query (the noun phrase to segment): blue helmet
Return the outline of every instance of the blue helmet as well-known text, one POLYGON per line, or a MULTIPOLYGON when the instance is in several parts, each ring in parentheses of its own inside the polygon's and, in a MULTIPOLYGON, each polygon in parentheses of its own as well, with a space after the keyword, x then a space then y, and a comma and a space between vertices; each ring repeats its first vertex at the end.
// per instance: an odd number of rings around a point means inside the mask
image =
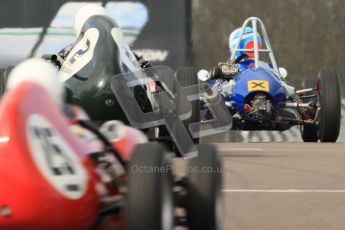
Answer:
MULTIPOLYGON (((242 27, 236 29, 230 34, 229 39, 229 50, 231 54, 236 48, 241 49, 254 49, 254 42, 253 29, 250 27, 245 27, 244 30, 242 38, 238 47, 234 47, 236 46, 241 33, 242 27)), ((249 52, 251 51, 246 52, 242 51, 237 51, 235 55, 235 59, 236 58, 244 54, 245 54, 250 57, 254 57, 254 52, 249 52)), ((262 45, 260 36, 258 33, 257 37, 258 45, 258 49, 260 49, 262 45)))

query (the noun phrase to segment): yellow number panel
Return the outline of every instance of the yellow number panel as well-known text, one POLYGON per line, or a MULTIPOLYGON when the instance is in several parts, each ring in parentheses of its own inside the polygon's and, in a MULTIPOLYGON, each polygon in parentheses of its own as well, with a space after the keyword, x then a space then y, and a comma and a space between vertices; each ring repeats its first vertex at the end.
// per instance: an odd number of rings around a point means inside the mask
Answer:
POLYGON ((260 90, 265 91, 269 91, 269 82, 264 80, 252 80, 248 81, 248 91, 260 90))

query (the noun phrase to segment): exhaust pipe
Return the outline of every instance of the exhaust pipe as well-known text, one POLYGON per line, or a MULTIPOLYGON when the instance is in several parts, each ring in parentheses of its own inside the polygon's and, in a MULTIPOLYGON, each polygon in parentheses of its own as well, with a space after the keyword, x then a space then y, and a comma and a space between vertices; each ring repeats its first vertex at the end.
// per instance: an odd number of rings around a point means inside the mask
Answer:
POLYGON ((215 116, 216 121, 220 123, 221 124, 226 125, 230 123, 232 123, 232 117, 226 106, 224 101, 217 90, 207 84, 207 85, 204 86, 205 93, 204 94, 205 101, 207 102, 207 105, 212 112, 212 115, 215 116))

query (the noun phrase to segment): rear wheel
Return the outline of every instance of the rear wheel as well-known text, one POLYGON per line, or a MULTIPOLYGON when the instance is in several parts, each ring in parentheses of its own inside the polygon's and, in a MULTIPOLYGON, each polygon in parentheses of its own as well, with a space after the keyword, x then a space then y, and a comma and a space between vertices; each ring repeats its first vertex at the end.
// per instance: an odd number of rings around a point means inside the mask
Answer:
POLYGON ((173 230, 174 214, 174 210, 171 167, 169 160, 169 157, 166 150, 163 145, 156 143, 145 143, 137 146, 133 153, 128 172, 128 195, 127 226, 129 230, 139 230, 143 229, 158 230, 173 230))
MULTIPOLYGON (((199 82, 195 68, 191 67, 181 67, 177 69, 175 74, 177 79, 182 87, 186 87, 199 84, 199 82)), ((201 101, 197 100, 191 102, 192 109, 191 113, 192 111, 191 117, 186 120, 183 121, 184 124, 187 130, 189 130, 189 124, 200 122, 200 102, 201 101)), ((198 142, 200 138, 194 138, 194 142, 198 142)), ((182 101, 179 103, 186 103, 185 99, 183 98, 181 99, 185 101, 182 101)))
POLYGON ((322 142, 335 142, 338 137, 340 129, 341 111, 341 105, 339 75, 335 70, 331 69, 324 69, 319 72, 318 78, 318 82, 317 86, 319 94, 319 99, 321 107, 320 116, 319 133, 319 140, 322 142))
MULTIPOLYGON (((317 128, 314 124, 310 125, 304 124, 306 125, 301 125, 301 136, 304 142, 317 142, 318 140, 318 133, 317 128)), ((305 79, 304 80, 302 83, 302 87, 303 89, 312 88, 316 88, 318 80, 318 79, 314 77, 310 77, 305 79)), ((315 115, 315 113, 311 112, 309 112, 309 115, 313 118, 315 115)), ((315 100, 313 99, 304 99, 304 102, 308 103, 311 100, 315 100)), ((311 95, 314 93, 312 92, 304 94, 307 95, 305 96, 311 95)))
POLYGON ((188 166, 187 201, 186 209, 187 211, 187 217, 189 229, 194 230, 206 229, 211 230, 218 230, 222 228, 221 224, 222 222, 222 194, 221 190, 222 186, 222 172, 220 157, 216 148, 212 145, 202 144, 198 146, 198 157, 191 159, 188 166))

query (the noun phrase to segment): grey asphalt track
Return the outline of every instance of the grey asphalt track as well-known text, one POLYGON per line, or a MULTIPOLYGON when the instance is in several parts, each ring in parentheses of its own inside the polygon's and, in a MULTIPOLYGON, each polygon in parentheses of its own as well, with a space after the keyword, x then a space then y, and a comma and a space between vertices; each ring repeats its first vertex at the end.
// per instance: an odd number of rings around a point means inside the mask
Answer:
POLYGON ((341 143, 332 144, 328 143, 221 143, 217 145, 222 155, 224 170, 224 186, 223 190, 225 210, 224 217, 224 230, 242 230, 253 229, 257 230, 282 229, 322 230, 345 229, 345 144, 341 143))

